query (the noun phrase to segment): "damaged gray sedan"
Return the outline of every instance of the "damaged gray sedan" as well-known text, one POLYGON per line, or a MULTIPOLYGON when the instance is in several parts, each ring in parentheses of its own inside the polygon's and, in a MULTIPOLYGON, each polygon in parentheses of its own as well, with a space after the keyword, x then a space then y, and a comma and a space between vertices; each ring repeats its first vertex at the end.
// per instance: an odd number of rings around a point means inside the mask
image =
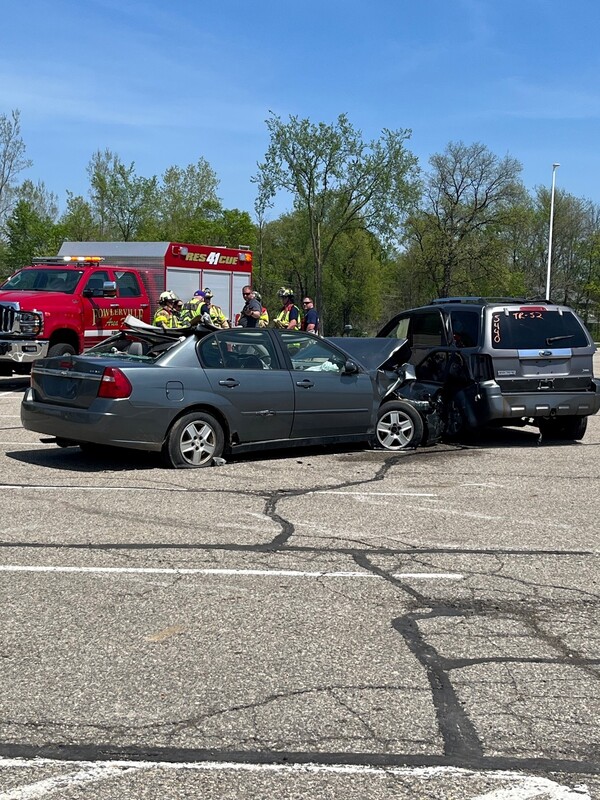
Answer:
POLYGON ((198 325, 188 329, 162 330, 128 318, 126 328, 82 355, 65 355, 34 362, 30 386, 22 401, 21 418, 25 428, 54 438, 59 446, 77 445, 86 451, 102 445, 161 452, 168 466, 179 468, 206 467, 225 454, 302 445, 366 442, 393 452, 438 440, 443 429, 436 399, 402 399, 402 387, 411 380, 407 343, 393 339, 323 339, 307 333, 268 329, 241 329, 215 330, 210 326, 198 325))

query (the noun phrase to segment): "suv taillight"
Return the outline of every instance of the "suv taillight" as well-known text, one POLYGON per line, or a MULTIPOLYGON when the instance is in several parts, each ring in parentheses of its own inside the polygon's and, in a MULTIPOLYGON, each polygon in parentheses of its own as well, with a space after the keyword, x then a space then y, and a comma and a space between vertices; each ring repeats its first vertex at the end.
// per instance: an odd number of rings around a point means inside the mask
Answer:
POLYGON ((471 357, 471 365, 473 377, 476 381, 481 381, 492 380, 494 377, 493 364, 491 356, 487 354, 473 354, 471 357))
POLYGON ((98 392, 98 397, 113 399, 121 399, 129 397, 132 391, 132 386, 125 374, 120 369, 111 367, 106 367, 103 373, 98 392))

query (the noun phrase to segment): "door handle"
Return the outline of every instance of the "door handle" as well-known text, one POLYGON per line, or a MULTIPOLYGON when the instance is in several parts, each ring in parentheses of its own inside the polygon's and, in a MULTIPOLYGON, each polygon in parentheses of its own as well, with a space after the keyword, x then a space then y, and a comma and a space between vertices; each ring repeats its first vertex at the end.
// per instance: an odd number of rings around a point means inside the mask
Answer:
POLYGON ((296 385, 301 388, 310 388, 314 387, 314 383, 308 379, 304 379, 304 380, 296 382, 296 385))
POLYGON ((113 303, 115 304, 110 304, 110 308, 119 308, 119 304, 117 303, 113 303))
POLYGON ((239 385, 239 382, 232 378, 228 378, 228 379, 221 380, 219 381, 219 385, 231 388, 235 387, 239 385))

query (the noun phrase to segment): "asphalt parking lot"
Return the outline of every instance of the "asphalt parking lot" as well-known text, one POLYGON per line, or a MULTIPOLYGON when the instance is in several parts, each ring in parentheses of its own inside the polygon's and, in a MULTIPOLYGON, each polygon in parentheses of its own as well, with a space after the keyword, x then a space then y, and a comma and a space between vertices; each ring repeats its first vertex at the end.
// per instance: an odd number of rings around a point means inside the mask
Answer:
POLYGON ((304 450, 240 458, 217 467, 194 471, 166 470, 153 455, 116 453, 93 459, 74 448, 61 449, 20 428, 19 407, 26 380, 0 378, 0 483, 3 501, 0 549, 0 800, 53 796, 63 798, 295 798, 493 800, 600 798, 600 610, 599 535, 600 417, 592 418, 582 444, 544 444, 533 427, 489 433, 472 442, 438 446, 396 455, 357 448, 304 450))

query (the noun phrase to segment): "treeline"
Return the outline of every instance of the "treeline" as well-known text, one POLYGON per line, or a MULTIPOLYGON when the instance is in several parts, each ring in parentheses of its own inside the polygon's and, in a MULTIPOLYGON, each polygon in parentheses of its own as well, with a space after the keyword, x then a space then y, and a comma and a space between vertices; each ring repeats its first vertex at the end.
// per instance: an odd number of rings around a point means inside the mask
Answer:
MULTIPOLYGON (((434 296, 469 295, 544 297, 546 285, 551 192, 544 186, 529 192, 520 180, 522 166, 515 158, 495 156, 484 144, 453 142, 421 166, 408 148, 410 130, 384 131, 378 139, 366 142, 343 114, 332 125, 291 117, 286 122, 272 114, 267 121, 271 144, 253 179, 257 189, 253 217, 246 211, 224 208, 218 196, 219 177, 202 156, 194 165, 169 167, 161 176, 144 177, 109 149, 92 154, 87 170, 89 186, 86 198, 67 191, 66 206, 60 213, 58 198, 40 182, 19 179, 31 165, 21 133, 19 111, 0 116, 0 276, 5 276, 37 256, 55 254, 63 241, 180 241, 235 247, 248 244, 255 253, 254 282, 271 309, 278 308, 276 292, 281 285, 293 287, 297 295, 314 295, 328 334, 339 333, 349 323, 356 333, 371 333, 394 312, 429 301, 434 296), (272 219, 273 203, 283 193, 294 210, 272 219)), ((596 334, 600 315, 600 207, 558 189, 555 196, 551 276, 551 299, 574 306, 596 334)))

